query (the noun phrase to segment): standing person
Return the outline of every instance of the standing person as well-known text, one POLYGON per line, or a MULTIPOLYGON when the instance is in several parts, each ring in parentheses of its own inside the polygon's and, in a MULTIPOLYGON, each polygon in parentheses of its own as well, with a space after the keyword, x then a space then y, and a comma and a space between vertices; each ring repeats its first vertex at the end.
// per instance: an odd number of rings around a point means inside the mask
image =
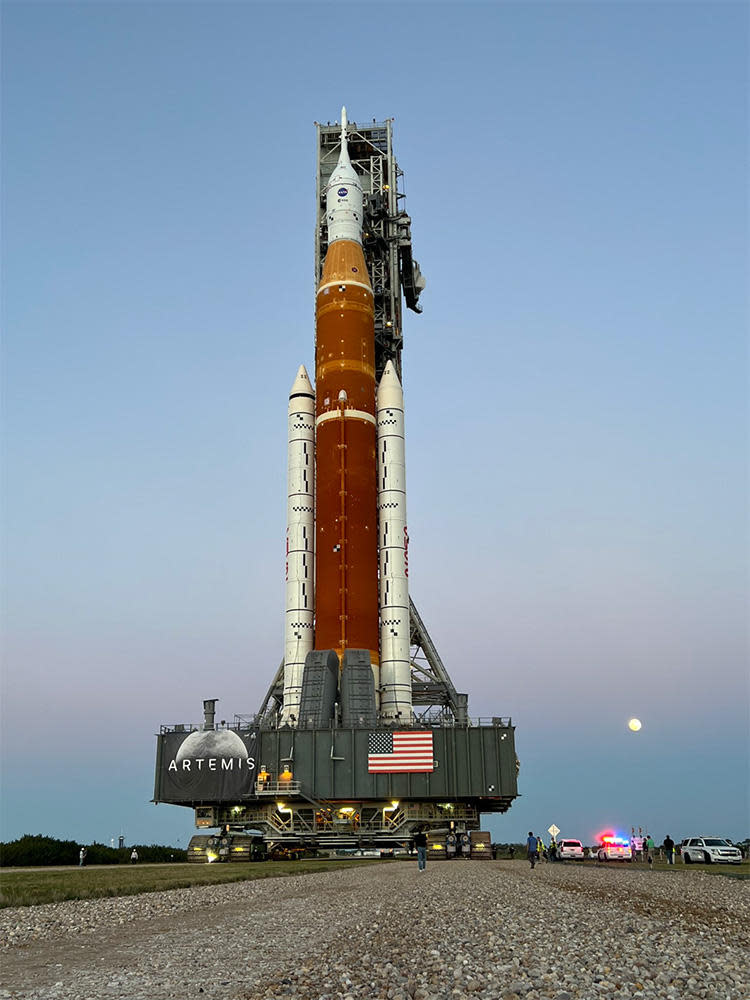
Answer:
POLYGON ((131 864, 136 864, 138 861, 139 857, 136 848, 134 847, 131 853, 130 860, 131 860, 131 864))
POLYGON ((417 851, 418 867, 418 871, 423 871, 426 869, 427 851, 427 837, 425 831, 419 830, 414 836, 414 844, 417 851))
POLYGON ((663 844, 668 865, 674 865, 674 853, 675 845, 668 833, 663 844))
POLYGON ((650 834, 648 834, 644 840, 644 849, 647 860, 649 864, 653 864, 653 851, 655 845, 653 839, 650 834))
POLYGON ((537 859, 537 849, 538 841, 532 831, 529 831, 527 842, 527 851, 531 869, 533 870, 537 859))
POLYGON ((545 859, 545 847, 541 837, 537 837, 537 858, 540 862, 545 859))
POLYGON ((557 845, 553 836, 548 849, 549 858, 552 863, 557 862, 557 845))
POLYGON ((82 846, 79 853, 79 867, 85 866, 87 854, 87 848, 84 846, 82 846))
POLYGON ((515 847, 512 843, 509 848, 510 859, 514 861, 515 853, 515 847))

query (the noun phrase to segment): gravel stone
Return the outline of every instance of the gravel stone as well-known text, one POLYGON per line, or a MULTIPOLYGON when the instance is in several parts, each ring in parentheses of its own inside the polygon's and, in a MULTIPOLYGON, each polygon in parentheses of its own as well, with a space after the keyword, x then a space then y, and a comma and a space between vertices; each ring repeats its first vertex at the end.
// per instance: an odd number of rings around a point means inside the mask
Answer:
POLYGON ((303 1000, 634 1000, 747 1000, 746 970, 750 965, 750 886, 744 882, 691 872, 655 873, 608 866, 542 865, 532 871, 521 862, 430 862, 426 872, 418 875, 415 862, 399 862, 292 877, 0 911, 2 1000, 275 1000, 287 996, 303 1000))

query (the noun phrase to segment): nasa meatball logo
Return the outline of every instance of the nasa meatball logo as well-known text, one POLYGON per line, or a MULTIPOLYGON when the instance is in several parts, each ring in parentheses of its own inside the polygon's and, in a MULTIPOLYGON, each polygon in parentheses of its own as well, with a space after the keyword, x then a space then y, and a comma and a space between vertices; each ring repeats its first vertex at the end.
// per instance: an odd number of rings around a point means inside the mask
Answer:
POLYGON ((346 187, 342 187, 338 189, 337 193, 339 197, 344 197, 348 194, 348 190, 346 187))

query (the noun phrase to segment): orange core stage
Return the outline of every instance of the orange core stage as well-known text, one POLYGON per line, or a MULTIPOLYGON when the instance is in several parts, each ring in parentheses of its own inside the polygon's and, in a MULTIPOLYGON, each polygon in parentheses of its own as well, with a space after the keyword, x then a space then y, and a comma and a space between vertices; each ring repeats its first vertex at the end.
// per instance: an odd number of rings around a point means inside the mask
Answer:
POLYGON ((316 599, 315 649, 335 649, 341 659, 345 649, 369 649, 373 665, 378 664, 378 571, 374 323, 373 294, 361 246, 352 240, 338 239, 329 247, 316 300, 316 599))

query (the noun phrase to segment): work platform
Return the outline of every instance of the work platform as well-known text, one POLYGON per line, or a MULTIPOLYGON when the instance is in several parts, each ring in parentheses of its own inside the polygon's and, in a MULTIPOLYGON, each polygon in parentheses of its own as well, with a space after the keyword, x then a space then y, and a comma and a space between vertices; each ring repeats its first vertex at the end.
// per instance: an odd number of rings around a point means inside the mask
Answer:
POLYGON ((207 731, 197 726, 163 727, 158 737, 154 801, 193 807, 198 828, 260 829, 268 839, 321 845, 333 837, 337 843, 384 846, 407 842, 417 828, 471 830, 479 827, 481 813, 505 813, 517 794, 514 730, 510 719, 467 720, 465 725, 414 727, 403 732, 432 734, 432 770, 421 773, 374 773, 369 769, 373 739, 381 734, 364 728, 285 728, 274 730, 244 724, 207 731))

